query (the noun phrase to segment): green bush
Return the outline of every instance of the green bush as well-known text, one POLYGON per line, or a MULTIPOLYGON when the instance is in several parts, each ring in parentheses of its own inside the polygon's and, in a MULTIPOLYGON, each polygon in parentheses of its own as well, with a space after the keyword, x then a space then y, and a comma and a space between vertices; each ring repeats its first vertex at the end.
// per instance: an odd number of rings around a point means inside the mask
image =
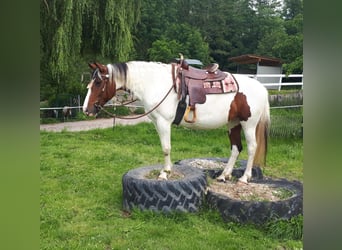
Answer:
POLYGON ((136 114, 144 114, 145 113, 145 109, 143 107, 139 107, 135 109, 133 113, 136 114))
POLYGON ((126 116, 131 114, 130 109, 127 107, 122 106, 122 108, 120 105, 118 108, 117 106, 114 110, 114 114, 118 115, 119 116, 126 116))

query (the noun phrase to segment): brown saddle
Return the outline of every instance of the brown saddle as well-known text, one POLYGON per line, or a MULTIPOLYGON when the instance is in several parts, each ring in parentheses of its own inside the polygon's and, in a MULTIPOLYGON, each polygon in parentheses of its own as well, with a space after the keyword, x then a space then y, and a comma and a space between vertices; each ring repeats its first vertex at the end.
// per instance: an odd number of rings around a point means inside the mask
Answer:
POLYGON ((203 69, 198 69, 194 67, 190 66, 183 62, 181 65, 182 70, 182 74, 185 78, 197 80, 210 81, 217 81, 222 80, 226 77, 226 73, 223 72, 218 69, 219 65, 216 63, 210 64, 203 69))
POLYGON ((219 65, 215 63, 210 64, 203 69, 198 69, 190 66, 183 60, 178 64, 177 73, 177 79, 180 84, 178 90, 178 94, 179 98, 183 103, 183 107, 185 100, 186 96, 189 95, 189 105, 185 111, 184 120, 187 122, 194 123, 196 120, 195 104, 202 104, 206 102, 206 94, 218 94, 237 91, 237 83, 232 75, 226 72, 219 70, 219 65), (193 116, 191 120, 187 118, 191 110, 193 112, 193 116))

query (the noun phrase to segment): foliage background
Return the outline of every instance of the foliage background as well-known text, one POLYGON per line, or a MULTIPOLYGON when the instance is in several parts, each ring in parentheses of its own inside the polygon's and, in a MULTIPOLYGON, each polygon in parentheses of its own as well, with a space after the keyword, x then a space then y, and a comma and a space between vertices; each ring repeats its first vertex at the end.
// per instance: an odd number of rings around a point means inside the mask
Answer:
POLYGON ((303 65, 303 0, 297 0, 192 0, 174 0, 170 1, 156 0, 104 0, 100 1, 84 0, 59 1, 55 0, 41 0, 40 8, 40 101, 49 101, 50 106, 56 103, 57 96, 68 94, 73 95, 84 94, 84 86, 81 82, 81 74, 89 71, 87 63, 91 61, 99 61, 104 63, 134 60, 157 61, 168 62, 182 53, 188 58, 195 58, 201 60, 204 64, 217 61, 222 69, 232 71, 236 69, 235 65, 228 61, 229 57, 250 53, 281 58, 284 62, 284 73, 302 73, 303 65))

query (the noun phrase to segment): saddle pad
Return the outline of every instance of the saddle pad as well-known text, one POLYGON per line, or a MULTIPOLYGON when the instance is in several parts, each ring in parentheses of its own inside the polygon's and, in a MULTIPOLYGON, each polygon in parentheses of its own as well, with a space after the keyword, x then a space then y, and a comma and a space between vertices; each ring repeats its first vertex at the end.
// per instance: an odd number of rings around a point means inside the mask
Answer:
POLYGON ((227 77, 224 80, 220 81, 207 82, 203 82, 203 87, 205 91, 206 94, 218 94, 223 93, 236 92, 237 90, 237 85, 235 81, 235 80, 230 73, 227 73, 227 77))
POLYGON ((227 73, 227 77, 224 79, 220 81, 206 81, 191 79, 186 79, 188 88, 189 98, 189 105, 194 108, 195 104, 201 104, 205 103, 207 94, 220 94, 227 93, 236 92, 238 88, 235 80, 233 76, 229 73, 227 73))
POLYGON ((236 92, 238 89, 238 85, 235 79, 232 75, 231 73, 227 73, 227 77, 222 81, 224 81, 223 85, 224 93, 229 92, 236 92))

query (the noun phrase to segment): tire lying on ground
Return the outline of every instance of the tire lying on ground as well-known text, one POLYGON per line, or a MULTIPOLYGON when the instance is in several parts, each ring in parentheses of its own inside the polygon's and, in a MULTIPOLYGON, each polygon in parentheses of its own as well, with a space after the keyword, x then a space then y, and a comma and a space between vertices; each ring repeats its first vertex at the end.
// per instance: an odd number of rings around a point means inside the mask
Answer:
POLYGON ((272 219, 288 219, 297 215, 303 214, 303 184, 297 181, 289 181, 285 179, 273 179, 265 178, 262 180, 252 181, 255 183, 264 184, 279 188, 290 190, 292 194, 290 197, 276 201, 243 200, 232 198, 217 192, 213 192, 209 186, 206 198, 208 203, 211 208, 218 209, 224 221, 227 222, 251 223, 260 224, 272 219))
POLYGON ((156 165, 137 168, 129 171, 122 177, 123 193, 123 206, 124 210, 130 211, 135 207, 141 210, 148 210, 164 212, 180 211, 183 212, 197 212, 205 199, 204 197, 207 185, 206 175, 202 171, 194 167, 182 166, 174 166, 172 171, 174 171, 180 175, 179 179, 169 180, 163 180, 151 179, 147 177, 152 171, 160 171, 163 167, 160 165, 156 165))
MULTIPOLYGON (((205 172, 210 178, 214 179, 216 178, 222 173, 223 169, 228 161, 229 158, 212 158, 208 157, 210 158, 194 158, 184 159, 176 162, 175 164, 183 166, 190 166, 198 168, 205 172)), ((236 178, 240 178, 244 173, 247 164, 247 160, 237 160, 236 164, 240 167, 234 167, 233 169, 232 176, 236 178)), ((252 176, 251 180, 258 180, 263 179, 263 174, 261 168, 257 166, 253 166, 252 171, 252 176)))

